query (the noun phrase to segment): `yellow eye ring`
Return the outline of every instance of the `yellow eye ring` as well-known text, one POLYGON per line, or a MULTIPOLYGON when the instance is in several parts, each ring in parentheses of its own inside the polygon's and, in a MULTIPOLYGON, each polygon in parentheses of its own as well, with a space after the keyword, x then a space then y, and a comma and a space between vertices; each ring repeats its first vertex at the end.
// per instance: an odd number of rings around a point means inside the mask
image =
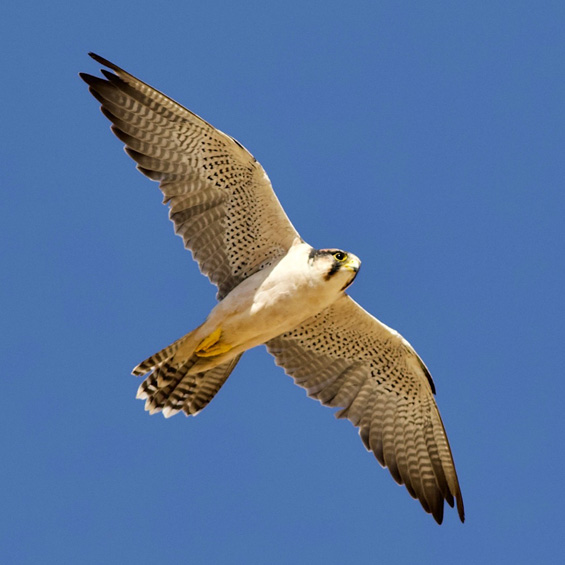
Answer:
POLYGON ((338 252, 333 253, 334 258, 338 261, 340 262, 344 262, 347 258, 347 254, 341 251, 336 251, 338 252))

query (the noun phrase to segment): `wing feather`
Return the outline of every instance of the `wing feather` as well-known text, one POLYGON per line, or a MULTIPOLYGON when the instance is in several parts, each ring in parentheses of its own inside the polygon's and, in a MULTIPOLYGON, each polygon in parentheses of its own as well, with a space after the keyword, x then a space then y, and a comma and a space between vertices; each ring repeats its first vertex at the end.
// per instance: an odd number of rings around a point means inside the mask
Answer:
POLYGON ((190 111, 107 60, 91 53, 95 60, 111 70, 101 70, 104 78, 81 74, 94 96, 101 104, 102 113, 112 122, 112 131, 125 145, 126 152, 137 164, 137 168, 148 177, 159 182, 177 234, 183 238, 186 247, 191 250, 202 271, 218 288, 218 298, 222 298, 244 279, 281 258, 299 236, 283 210, 262 167, 240 143, 218 130, 190 111))
POLYGON ((406 340, 366 312, 348 296, 344 295, 330 307, 305 322, 299 327, 268 342, 267 347, 281 366, 314 398, 326 405, 342 409, 335 416, 342 418, 346 417, 356 426, 366 447, 372 451, 381 465, 388 467, 395 481, 406 486, 407 490, 440 524, 443 519, 444 499, 452 507, 456 499, 460 520, 464 520, 463 500, 449 444, 433 395, 435 391, 432 379, 426 367, 406 340))

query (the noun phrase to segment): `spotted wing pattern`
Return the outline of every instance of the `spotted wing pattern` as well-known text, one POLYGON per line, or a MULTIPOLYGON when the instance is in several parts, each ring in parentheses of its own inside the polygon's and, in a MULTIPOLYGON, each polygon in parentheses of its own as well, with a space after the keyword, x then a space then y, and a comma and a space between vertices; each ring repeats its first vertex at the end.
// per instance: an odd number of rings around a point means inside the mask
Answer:
POLYGON ((344 295, 330 307, 305 322, 299 327, 268 342, 267 349, 297 384, 306 389, 308 395, 331 407, 341 407, 336 417, 347 418, 356 426, 367 449, 372 451, 382 466, 387 466, 398 484, 404 484, 411 495, 419 500, 426 511, 432 514, 439 524, 443 518, 444 499, 452 507, 456 499, 460 520, 464 520, 463 500, 447 436, 433 395, 435 391, 429 372, 417 354, 405 339, 370 315, 348 296, 344 295))
POLYGON ((239 142, 218 130, 174 101, 103 58, 91 53, 92 58, 114 71, 101 70, 105 78, 81 73, 91 92, 101 103, 102 112, 112 123, 112 131, 125 145, 127 154, 137 162, 137 168, 148 177, 159 182, 177 234, 183 238, 186 247, 191 250, 201 270, 218 288, 218 298, 222 298, 243 280, 283 256, 298 236, 273 192, 269 179, 261 166, 239 142))

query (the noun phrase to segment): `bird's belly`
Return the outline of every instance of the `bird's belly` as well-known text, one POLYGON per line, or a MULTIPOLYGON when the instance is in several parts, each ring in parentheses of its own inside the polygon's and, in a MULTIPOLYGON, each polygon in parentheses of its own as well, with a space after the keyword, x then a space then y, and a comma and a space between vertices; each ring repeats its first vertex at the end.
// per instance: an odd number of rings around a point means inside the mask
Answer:
POLYGON ((288 281, 269 281, 269 284, 263 284, 255 287, 235 289, 234 295, 229 295, 215 308, 208 321, 215 325, 221 327, 223 339, 234 348, 245 350, 265 342, 296 327, 302 322, 331 304, 338 296, 328 296, 323 289, 307 283, 294 283, 289 285, 288 281))

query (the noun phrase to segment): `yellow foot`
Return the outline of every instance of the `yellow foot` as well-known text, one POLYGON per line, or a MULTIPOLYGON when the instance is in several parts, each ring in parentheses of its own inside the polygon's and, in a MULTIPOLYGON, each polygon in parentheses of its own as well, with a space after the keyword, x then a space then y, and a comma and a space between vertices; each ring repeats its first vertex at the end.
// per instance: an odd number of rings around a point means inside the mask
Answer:
POLYGON ((220 341, 221 333, 221 328, 218 328, 202 340, 195 350, 195 354, 200 357, 211 357, 228 352, 232 347, 220 341))

